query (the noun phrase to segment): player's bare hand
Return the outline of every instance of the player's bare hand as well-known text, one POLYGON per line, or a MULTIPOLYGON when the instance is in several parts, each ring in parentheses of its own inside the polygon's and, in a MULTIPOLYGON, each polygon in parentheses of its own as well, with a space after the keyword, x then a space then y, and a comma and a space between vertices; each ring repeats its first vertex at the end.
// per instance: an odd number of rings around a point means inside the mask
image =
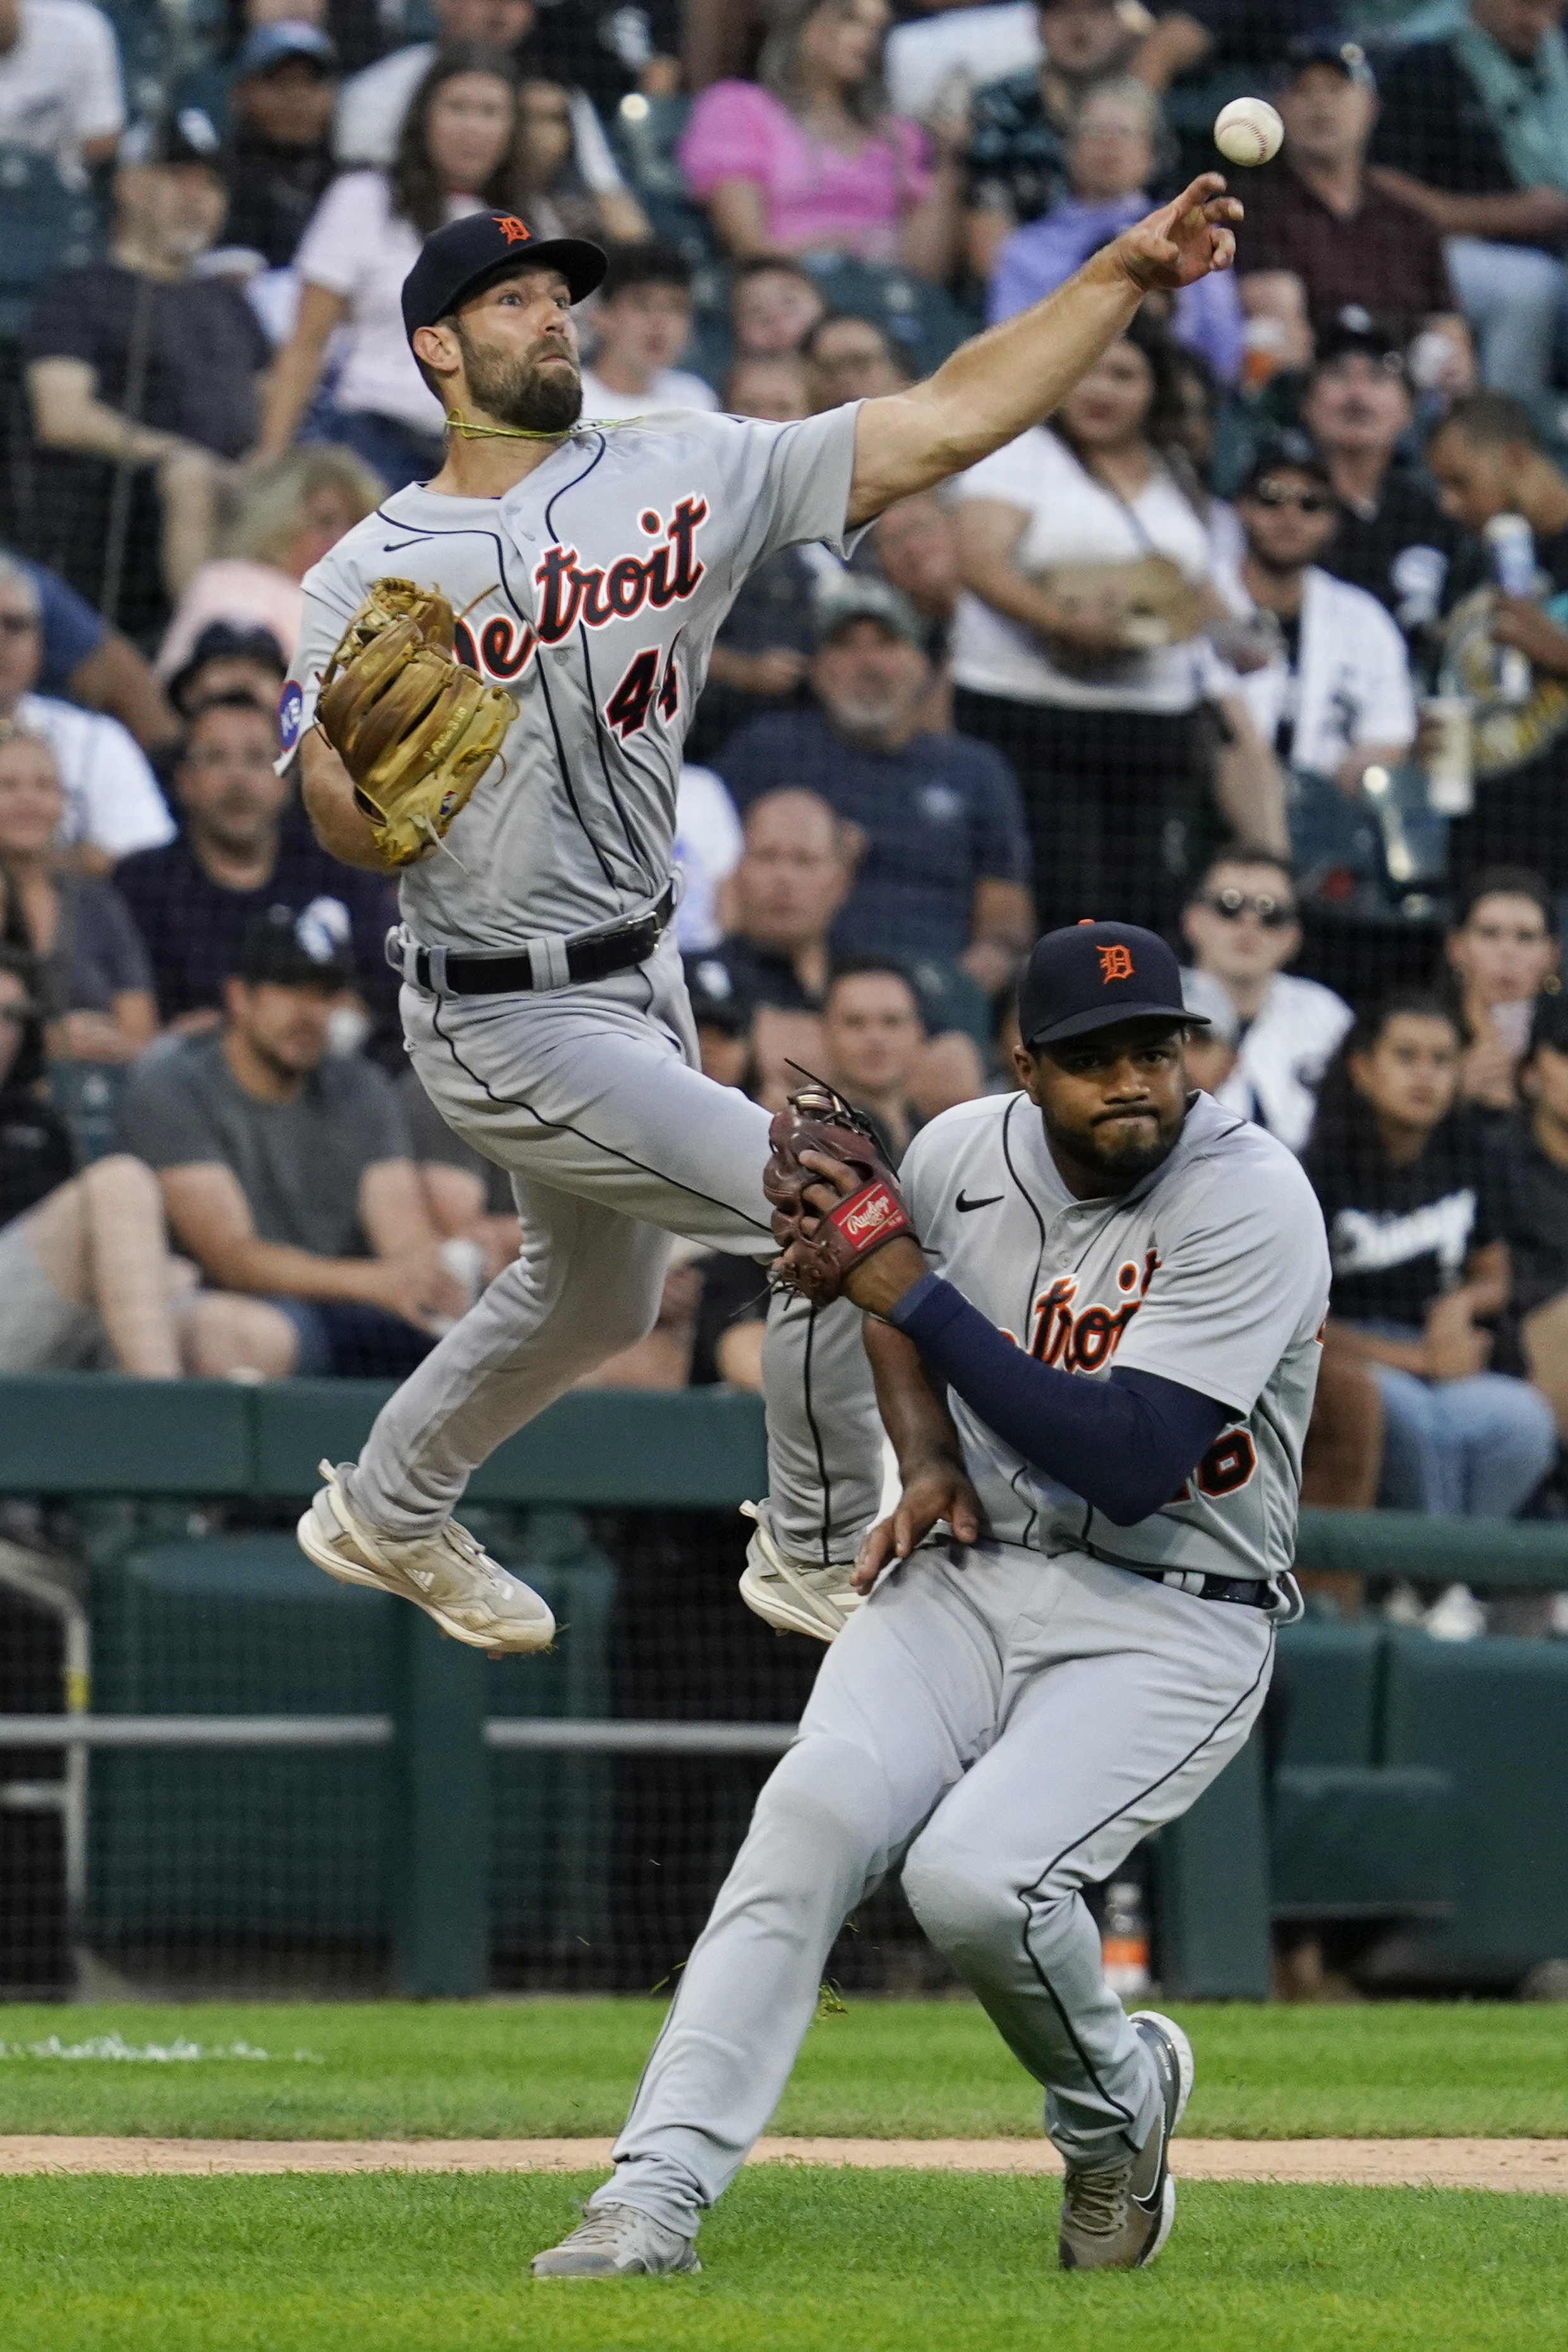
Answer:
POLYGON ((1115 240, 1110 250, 1124 274, 1143 292, 1179 289, 1211 273, 1232 268, 1236 253, 1235 226, 1243 218, 1243 205, 1226 193, 1226 182, 1218 172, 1200 174, 1178 197, 1132 226, 1115 240))
POLYGON ((920 1542, 941 1522, 950 1526, 955 1543, 966 1546, 979 1540, 984 1520, 977 1494, 963 1470, 955 1464, 938 1460, 921 1467, 907 1479, 894 1514, 873 1526, 862 1542, 850 1581, 858 1592, 868 1592, 888 1563, 907 1559, 920 1542))

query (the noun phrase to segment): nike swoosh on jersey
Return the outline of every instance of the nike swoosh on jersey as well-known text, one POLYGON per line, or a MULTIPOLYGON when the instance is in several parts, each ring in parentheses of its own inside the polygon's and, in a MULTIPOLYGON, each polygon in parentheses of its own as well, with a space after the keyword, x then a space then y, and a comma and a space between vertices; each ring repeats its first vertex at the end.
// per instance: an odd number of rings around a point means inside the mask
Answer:
POLYGON ((980 1199, 968 1199, 961 1189, 954 1204, 958 1213, 966 1213, 997 1203, 1003 1199, 1003 1195, 987 1196, 980 1199))

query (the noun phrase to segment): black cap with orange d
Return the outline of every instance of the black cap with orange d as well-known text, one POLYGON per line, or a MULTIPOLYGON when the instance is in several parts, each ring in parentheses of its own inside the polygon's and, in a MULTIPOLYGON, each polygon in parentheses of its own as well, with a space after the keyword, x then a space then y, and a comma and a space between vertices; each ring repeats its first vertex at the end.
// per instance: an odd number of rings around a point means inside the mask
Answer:
POLYGON ((402 285, 402 312, 408 338, 421 326, 435 326, 495 280, 525 268, 555 269, 565 278, 573 303, 580 302, 599 287, 608 264, 605 251, 589 240, 572 237, 539 238, 518 215, 486 210, 453 221, 426 238, 420 256, 402 285))
POLYGON ((1043 935, 1031 952, 1019 986, 1019 1030, 1024 1046, 1034 1052, 1114 1024, 1142 1018, 1167 1018, 1173 1025, 1208 1026, 1206 1016, 1192 1013, 1184 1003, 1180 965, 1169 946, 1153 932, 1129 923, 1087 920, 1043 935))

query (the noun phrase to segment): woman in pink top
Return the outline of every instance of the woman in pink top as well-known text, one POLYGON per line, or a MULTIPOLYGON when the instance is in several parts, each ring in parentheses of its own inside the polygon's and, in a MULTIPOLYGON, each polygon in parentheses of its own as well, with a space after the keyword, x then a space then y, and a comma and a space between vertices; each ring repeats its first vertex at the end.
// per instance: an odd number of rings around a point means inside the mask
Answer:
POLYGON ((890 14, 885 0, 794 0, 761 53, 758 83, 725 80, 710 87, 697 101, 679 146, 680 160, 692 193, 706 203, 718 239, 738 259, 763 253, 839 252, 872 264, 900 264, 938 283, 946 278, 952 259, 958 194, 958 124, 952 151, 930 161, 924 134, 915 123, 888 113, 880 75, 881 45, 890 14))

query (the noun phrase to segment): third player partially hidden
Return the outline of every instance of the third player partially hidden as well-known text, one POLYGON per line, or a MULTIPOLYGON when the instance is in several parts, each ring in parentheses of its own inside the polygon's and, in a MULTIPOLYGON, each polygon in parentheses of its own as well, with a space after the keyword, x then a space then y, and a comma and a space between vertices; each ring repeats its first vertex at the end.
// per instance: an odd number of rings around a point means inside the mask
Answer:
POLYGON ((1192 2086, 1193 2054, 1180 2028, 1154 2011, 1128 2017, 1107 1985, 1083 1888, 1110 1877, 1142 1837, 1185 1811, 1245 1742, 1268 1691, 1277 1625, 1300 1612, 1291 1569, 1305 1438, 1330 1289, 1327 1240, 1314 1194, 1289 1150, 1185 1083, 1181 972, 1162 940, 1132 926, 1088 922, 1040 940, 1020 987, 1019 1091, 950 1109, 918 1134, 898 1176, 834 1153, 833 1110, 776 1132, 770 1181, 784 1276, 817 1302, 846 1295, 862 1310, 882 1416, 898 1454, 902 1497, 862 1545, 854 1581, 869 1598, 833 1644, 790 1750, 761 1795, 749 1835, 690 1958, 615 2152, 616 2171, 564 2243, 534 2261, 541 2278, 691 2269, 700 2215, 731 2180, 784 2086, 840 1922, 894 1866, 921 1923, 1046 2092, 1046 2126, 1068 2165, 1058 2241, 1064 2268, 1140 2267, 1161 2252, 1174 2214, 1167 2147, 1192 2086))

